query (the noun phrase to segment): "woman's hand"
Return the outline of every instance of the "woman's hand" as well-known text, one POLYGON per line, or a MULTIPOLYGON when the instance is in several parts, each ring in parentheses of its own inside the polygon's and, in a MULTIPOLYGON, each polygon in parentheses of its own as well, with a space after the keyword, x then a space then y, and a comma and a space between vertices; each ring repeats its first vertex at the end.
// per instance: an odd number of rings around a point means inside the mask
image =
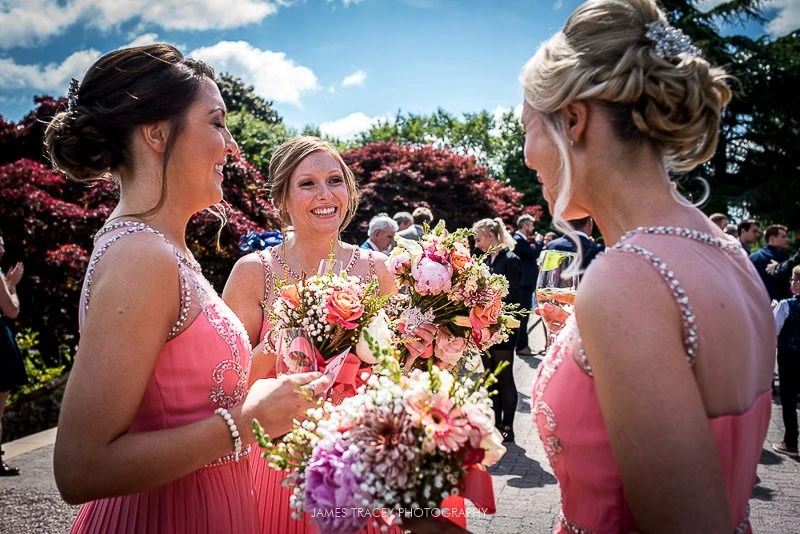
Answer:
POLYGON ((10 268, 6 276, 6 281, 9 286, 16 286, 20 281, 24 273, 24 267, 22 263, 18 261, 14 266, 10 268))
POLYGON ((436 326, 430 323, 426 323, 417 328, 412 334, 416 339, 407 343, 406 347, 409 353, 407 367, 418 358, 429 358, 433 353, 433 343, 437 330, 436 326))
MULTIPOLYGON (((312 407, 313 403, 308 396, 308 391, 316 396, 321 395, 327 388, 330 381, 328 377, 316 372, 285 375, 276 378, 255 380, 250 388, 242 406, 242 417, 248 429, 253 418, 259 420, 266 433, 273 437, 283 435, 292 429, 294 419, 304 419, 306 410, 312 407)), ((247 443, 254 441, 251 432, 244 432, 248 437, 247 443)))

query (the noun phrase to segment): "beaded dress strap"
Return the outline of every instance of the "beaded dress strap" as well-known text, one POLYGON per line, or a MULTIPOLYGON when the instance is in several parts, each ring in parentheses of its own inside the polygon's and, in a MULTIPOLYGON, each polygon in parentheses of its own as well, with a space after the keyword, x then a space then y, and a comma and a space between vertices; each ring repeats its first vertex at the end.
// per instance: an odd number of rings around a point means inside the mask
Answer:
POLYGON ((123 221, 102 227, 94 236, 95 244, 103 235, 120 230, 101 246, 95 250, 86 272, 86 285, 84 297, 84 312, 88 313, 91 292, 95 271, 99 262, 112 245, 127 236, 137 233, 149 233, 157 235, 169 246, 175 256, 178 263, 180 282, 180 308, 179 317, 170 329, 167 337, 168 341, 176 336, 184 325, 188 317, 192 301, 191 292, 190 276, 187 272, 187 267, 193 270, 199 270, 199 265, 180 254, 161 232, 141 222, 129 221, 123 221))
POLYGON ((374 252, 371 248, 368 252, 369 278, 371 281, 373 277, 377 276, 377 272, 375 262, 374 252))
POLYGON ((269 313, 269 308, 270 298, 274 289, 275 282, 273 273, 270 264, 270 258, 274 256, 271 254, 270 249, 262 250, 256 252, 262 264, 264 275, 265 288, 263 298, 261 302, 261 307, 264 313, 264 316, 267 317, 269 313))
MULTIPOLYGON (((683 327, 683 343, 688 363, 693 366, 695 362, 698 350, 698 340, 696 324, 696 315, 685 290, 673 272, 661 258, 644 247, 621 242, 609 249, 607 253, 621 252, 638 256, 646 260, 649 265, 658 273, 668 286, 679 309, 683 327)), ((581 354, 581 358, 585 359, 585 354, 581 354)))

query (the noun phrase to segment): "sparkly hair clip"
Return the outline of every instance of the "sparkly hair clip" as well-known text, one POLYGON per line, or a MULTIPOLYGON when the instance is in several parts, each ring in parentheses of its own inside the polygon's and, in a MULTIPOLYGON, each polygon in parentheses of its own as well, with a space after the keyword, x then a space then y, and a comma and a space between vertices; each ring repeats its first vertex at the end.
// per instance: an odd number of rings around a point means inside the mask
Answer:
POLYGON ((75 78, 71 78, 67 95, 68 102, 67 107, 67 111, 73 111, 77 104, 78 98, 78 94, 80 87, 79 81, 75 78))
POLYGON ((682 53, 687 53, 694 56, 700 56, 700 51, 697 47, 693 45, 691 39, 682 31, 661 20, 657 20, 646 25, 645 37, 653 42, 655 53, 663 59, 673 59, 678 57, 682 53))

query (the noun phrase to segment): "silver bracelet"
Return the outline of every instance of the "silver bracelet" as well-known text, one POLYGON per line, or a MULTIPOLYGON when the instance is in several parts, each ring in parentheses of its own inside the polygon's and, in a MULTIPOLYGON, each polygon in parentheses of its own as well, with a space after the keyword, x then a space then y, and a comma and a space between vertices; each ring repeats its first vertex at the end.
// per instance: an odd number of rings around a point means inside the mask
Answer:
POLYGON ((214 413, 221 416, 227 424, 233 440, 234 448, 234 458, 237 463, 240 459, 242 450, 242 440, 236 424, 232 416, 227 409, 221 407, 216 409, 214 413))

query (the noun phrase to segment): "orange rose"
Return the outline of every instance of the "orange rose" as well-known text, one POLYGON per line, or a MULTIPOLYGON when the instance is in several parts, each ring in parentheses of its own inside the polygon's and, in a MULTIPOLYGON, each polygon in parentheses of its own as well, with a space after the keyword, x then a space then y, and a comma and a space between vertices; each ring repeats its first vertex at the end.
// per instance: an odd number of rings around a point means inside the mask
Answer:
POLYGON ((475 306, 470 310, 470 321, 474 329, 478 329, 479 330, 487 326, 497 324, 503 304, 499 293, 487 307, 475 306))
POLYGON ((282 287, 280 291, 280 297, 289 303, 292 308, 296 309, 300 304, 300 299, 298 291, 296 284, 286 286, 282 287))
POLYGON ((362 316, 364 309, 358 295, 350 291, 344 290, 340 290, 334 292, 330 297, 326 305, 328 313, 326 319, 331 324, 338 325, 351 330, 356 328, 358 319, 362 316))
POLYGON ((457 271, 461 271, 468 265, 473 262, 468 249, 463 244, 456 242, 454 245, 454 249, 450 259, 450 262, 457 271))

